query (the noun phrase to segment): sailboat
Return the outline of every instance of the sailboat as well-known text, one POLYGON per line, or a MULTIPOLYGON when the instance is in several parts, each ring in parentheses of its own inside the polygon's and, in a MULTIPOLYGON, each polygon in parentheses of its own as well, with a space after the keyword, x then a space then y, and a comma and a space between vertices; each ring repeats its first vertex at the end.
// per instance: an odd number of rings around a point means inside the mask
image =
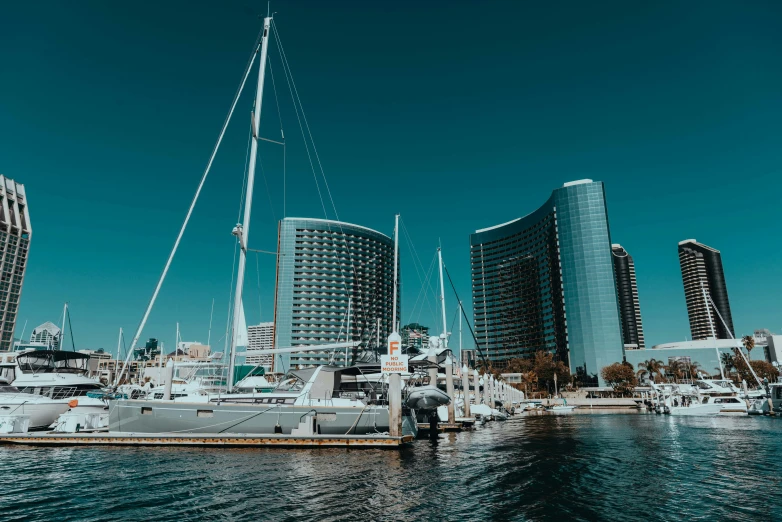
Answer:
MULTIPOLYGON (((227 393, 212 394, 195 401, 186 396, 172 401, 147 401, 120 398, 113 402, 109 420, 109 431, 148 433, 219 433, 315 435, 320 434, 365 434, 389 431, 390 424, 388 402, 378 387, 364 377, 365 370, 360 366, 341 367, 323 366, 310 369, 289 371, 272 392, 236 393, 234 382, 237 347, 246 344, 242 301, 247 249, 249 239, 255 169, 258 152, 259 132, 267 57, 272 18, 268 16, 264 19, 262 36, 253 57, 260 57, 255 102, 251 122, 251 140, 243 221, 234 227, 233 232, 239 242, 240 252, 235 292, 228 364, 227 393)), ((415 434, 415 422, 403 416, 403 435, 415 434)), ((268 349, 269 354, 305 351, 304 347, 268 349)), ((352 347, 353 342, 313 347, 318 350, 352 347)))

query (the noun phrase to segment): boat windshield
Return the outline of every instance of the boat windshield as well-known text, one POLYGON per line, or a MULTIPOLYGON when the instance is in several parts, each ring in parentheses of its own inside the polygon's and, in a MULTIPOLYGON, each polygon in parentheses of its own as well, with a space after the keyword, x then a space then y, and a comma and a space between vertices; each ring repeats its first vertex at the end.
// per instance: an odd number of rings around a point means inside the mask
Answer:
POLYGON ((3 385, 1 386, 0 387, 0 393, 19 393, 19 389, 13 386, 9 386, 3 385))

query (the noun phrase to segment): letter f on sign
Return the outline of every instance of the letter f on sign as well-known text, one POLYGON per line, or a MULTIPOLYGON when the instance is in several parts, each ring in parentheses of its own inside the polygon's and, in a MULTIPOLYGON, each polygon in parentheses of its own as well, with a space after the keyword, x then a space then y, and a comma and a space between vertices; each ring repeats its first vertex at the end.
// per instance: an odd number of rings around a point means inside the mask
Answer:
POLYGON ((391 341, 389 344, 389 355, 394 356, 392 355, 397 355, 399 352, 399 342, 397 341, 391 341))

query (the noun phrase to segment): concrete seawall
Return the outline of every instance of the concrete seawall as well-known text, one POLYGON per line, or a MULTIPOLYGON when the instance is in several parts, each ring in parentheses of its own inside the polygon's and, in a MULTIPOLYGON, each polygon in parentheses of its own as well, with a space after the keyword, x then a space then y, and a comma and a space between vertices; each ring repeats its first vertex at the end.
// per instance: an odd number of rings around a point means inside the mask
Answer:
MULTIPOLYGON (((639 409, 639 405, 634 399, 626 398, 565 398, 569 406, 576 406, 580 409, 586 408, 597 409, 639 409)), ((543 400, 543 405, 563 405, 562 399, 543 400)))

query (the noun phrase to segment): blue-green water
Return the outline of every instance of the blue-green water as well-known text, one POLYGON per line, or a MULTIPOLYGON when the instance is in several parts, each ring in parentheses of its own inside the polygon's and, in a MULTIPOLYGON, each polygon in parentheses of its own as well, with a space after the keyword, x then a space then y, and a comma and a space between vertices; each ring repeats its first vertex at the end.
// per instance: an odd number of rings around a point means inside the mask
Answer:
POLYGON ((753 521, 782 519, 782 492, 779 469, 782 464, 782 420, 766 418, 693 418, 647 415, 584 415, 523 417, 458 434, 443 434, 437 441, 419 440, 403 451, 323 449, 319 450, 163 448, 46 448, 0 447, 2 486, 0 493, 0 520, 397 520, 664 520, 753 521))

